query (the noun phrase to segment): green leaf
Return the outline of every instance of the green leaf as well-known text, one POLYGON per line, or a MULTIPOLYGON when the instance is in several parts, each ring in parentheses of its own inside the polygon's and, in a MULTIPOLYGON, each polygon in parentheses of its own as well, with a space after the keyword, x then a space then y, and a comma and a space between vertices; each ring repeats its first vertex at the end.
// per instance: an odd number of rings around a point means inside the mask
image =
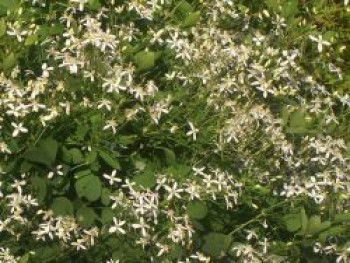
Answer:
POLYGON ((202 247, 203 252, 206 254, 215 258, 224 257, 230 245, 231 241, 231 236, 220 233, 213 232, 208 234, 204 237, 204 244, 202 247))
POLYGON ((154 174, 150 171, 146 171, 146 172, 138 174, 139 175, 134 176, 133 181, 138 185, 143 187, 144 188, 151 188, 155 186, 156 184, 156 178, 154 174))
POLYGON ((306 235, 314 235, 330 227, 331 224, 330 221, 326 221, 322 223, 321 224, 321 220, 320 216, 316 215, 314 215, 309 218, 307 226, 306 235))
POLYGON ((91 150, 85 157, 85 159, 86 163, 90 164, 90 165, 96 162, 98 154, 96 150, 91 150))
POLYGON ((42 140, 38 143, 39 147, 38 148, 42 150, 47 156, 47 157, 50 161, 52 163, 55 161, 57 153, 58 148, 58 144, 57 141, 51 138, 47 138, 43 140, 42 140))
POLYGON ((75 171, 74 177, 75 179, 79 179, 83 177, 91 174, 92 173, 90 169, 85 169, 87 170, 83 170, 76 172, 75 171))
POLYGON ((110 208, 103 208, 101 212, 101 220, 102 224, 107 224, 112 223, 114 215, 114 213, 112 209, 110 208))
POLYGON ((142 71, 147 70, 151 68, 155 65, 155 53, 151 51, 141 51, 134 56, 134 60, 137 66, 137 70, 142 71))
POLYGON ((24 44, 25 46, 29 46, 37 44, 38 40, 38 35, 34 34, 35 35, 31 35, 26 38, 24 44))
POLYGON ((184 0, 182 0, 178 5, 176 11, 177 14, 179 14, 179 17, 180 19, 185 17, 190 14, 190 13, 194 11, 194 9, 190 3, 184 0))
POLYGON ((36 163, 42 164, 51 167, 54 162, 55 161, 58 148, 58 145, 56 141, 51 138, 48 138, 43 140, 38 143, 38 147, 34 147, 28 150, 24 153, 22 157, 26 160, 36 163))
POLYGON ((76 214, 76 217, 77 219, 84 228, 88 228, 91 227, 94 223, 95 219, 99 218, 97 216, 97 215, 92 208, 84 206, 83 206, 79 208, 76 214))
POLYGON ((344 226, 335 226, 333 227, 328 229, 319 234, 318 239, 319 241, 324 242, 326 241, 328 237, 332 237, 346 233, 347 228, 344 226))
POLYGON ((0 37, 4 36, 6 33, 6 23, 4 19, 0 19, 0 37))
POLYGON ((95 11, 99 10, 99 9, 101 6, 101 4, 99 0, 89 0, 88 3, 89 10, 90 9, 95 11))
POLYGON ((348 221, 350 221, 350 213, 343 213, 339 214, 336 214, 334 217, 334 223, 342 223, 348 221))
POLYGON ((72 216, 73 214, 73 205, 71 201, 65 197, 57 197, 59 198, 55 198, 51 206, 51 208, 56 216, 72 216))
POLYGON ((16 64, 17 58, 16 58, 14 53, 12 52, 6 56, 3 60, 2 67, 5 71, 6 70, 13 68, 16 64))
POLYGON ((124 146, 127 146, 134 143, 137 138, 137 136, 135 135, 121 135, 119 136, 118 137, 118 143, 124 146))
POLYGON ((89 127, 86 125, 79 125, 77 128, 77 129, 75 133, 76 138, 80 141, 84 141, 85 138, 89 130, 89 127))
POLYGON ((30 253, 29 252, 25 254, 19 259, 18 263, 27 263, 28 262, 30 257, 30 253))
POLYGON ((163 154, 162 158, 164 161, 166 165, 171 165, 175 163, 176 162, 176 158, 175 153, 171 150, 167 148, 163 147, 160 147, 160 150, 161 148, 163 154))
POLYGON ((302 207, 300 213, 301 230, 304 234, 305 233, 308 226, 308 218, 306 214, 306 212, 304 208, 305 207, 302 207))
POLYGON ((265 0, 266 4, 267 4, 268 8, 270 8, 272 11, 277 13, 279 10, 280 4, 281 6, 280 0, 265 0))
POLYGON ((295 232, 300 229, 302 225, 301 224, 301 219, 300 214, 288 214, 283 217, 283 221, 286 227, 289 232, 295 232))
POLYGON ((52 24, 44 24, 40 26, 37 32, 37 33, 40 38, 40 40, 44 40, 45 39, 49 36, 57 35, 61 35, 64 31, 64 26, 58 23, 54 23, 52 24))
POLYGON ((95 201, 100 198, 102 189, 102 185, 100 179, 96 176, 90 174, 85 176, 78 179, 75 183, 75 188, 77 193, 80 198, 85 197, 88 201, 92 202, 95 201))
POLYGON ((20 0, 1 0, 0 3, 0 15, 5 15, 8 11, 12 11, 17 8, 20 2, 18 1, 20 0))
POLYGON ((304 126, 308 123, 307 122, 305 118, 305 114, 304 110, 300 109, 295 111, 290 115, 290 126, 293 127, 297 127, 304 126))
POLYGON ((110 198, 111 192, 109 189, 104 187, 102 190, 101 195, 101 203, 106 206, 108 206, 111 200, 110 198))
POLYGON ((37 176, 35 176, 30 179, 31 183, 32 186, 35 193, 35 196, 39 202, 40 203, 42 203, 44 200, 46 196, 47 192, 47 188, 46 181, 43 179, 37 176))
POLYGON ((120 165, 118 160, 108 153, 104 151, 100 150, 98 152, 100 157, 104 160, 103 161, 114 169, 120 170, 120 165))
POLYGON ((281 10, 282 12, 282 16, 286 18, 291 18, 295 17, 298 11, 298 0, 286 0, 288 1, 284 1, 283 6, 281 10))
POLYGON ((199 11, 192 13, 187 16, 183 22, 182 21, 181 27, 185 28, 187 27, 191 27, 197 24, 198 21, 200 20, 201 16, 199 11))
POLYGON ((79 149, 75 148, 73 148, 69 150, 69 155, 71 156, 71 160, 72 164, 77 164, 75 165, 83 163, 85 161, 84 157, 82 153, 79 149))
POLYGON ((192 201, 188 204, 187 208, 187 212, 190 217, 191 218, 200 220, 204 218, 207 215, 208 211, 206 204, 202 201, 192 201))

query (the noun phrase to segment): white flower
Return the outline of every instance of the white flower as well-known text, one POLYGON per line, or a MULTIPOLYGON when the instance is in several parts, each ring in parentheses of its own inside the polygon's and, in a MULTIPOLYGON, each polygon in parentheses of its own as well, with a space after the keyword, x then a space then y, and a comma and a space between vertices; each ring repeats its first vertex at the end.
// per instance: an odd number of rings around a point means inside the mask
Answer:
POLYGON ((147 229, 151 228, 150 227, 149 225, 144 222, 144 218, 142 217, 140 217, 140 220, 139 224, 132 224, 132 227, 135 229, 140 229, 141 231, 142 236, 145 237, 147 236, 146 228, 147 229))
POLYGON ((121 221, 117 219, 114 216, 113 219, 114 224, 113 226, 109 228, 109 233, 119 233, 124 234, 126 233, 124 229, 123 230, 122 226, 125 225, 126 221, 121 221))
POLYGON ((77 240, 76 242, 72 242, 71 245, 75 246, 77 250, 78 251, 82 249, 85 250, 87 249, 85 245, 84 244, 85 240, 83 239, 77 239, 77 240))
POLYGON ((165 190, 167 191, 169 195, 168 195, 167 199, 168 201, 172 199, 174 197, 176 197, 180 199, 181 197, 179 193, 183 192, 185 190, 183 189, 178 189, 177 187, 177 183, 175 182, 172 187, 168 186, 169 185, 164 185, 165 190))
POLYGON ((28 131, 28 129, 24 127, 22 123, 17 124, 12 122, 11 125, 12 126, 15 128, 12 134, 13 137, 17 137, 20 133, 27 133, 28 131))
POLYGON ((107 119, 106 124, 103 128, 103 130, 112 129, 113 134, 117 133, 116 132, 116 129, 118 125, 117 124, 115 120, 108 120, 107 119))
POLYGON ((319 35, 317 39, 315 36, 309 35, 309 37, 310 39, 318 44, 318 49, 319 53, 321 53, 323 49, 323 45, 330 46, 331 44, 330 42, 323 40, 322 35, 319 35))
POLYGON ((8 31, 7 30, 7 35, 12 36, 16 36, 16 37, 18 41, 18 42, 22 42, 23 40, 22 36, 24 36, 28 34, 28 31, 20 31, 10 26, 8 27, 12 30, 8 31))
POLYGON ((210 262, 210 258, 205 256, 202 254, 198 252, 197 251, 195 255, 191 255, 190 258, 196 259, 200 262, 210 263, 208 262, 210 262))
POLYGON ((122 180, 121 179, 116 177, 116 172, 118 171, 114 170, 113 170, 111 174, 112 175, 104 174, 103 173, 103 177, 107 179, 108 181, 109 179, 109 184, 112 185, 117 182, 122 182, 122 180))
POLYGON ((190 125, 190 129, 186 134, 187 136, 191 136, 192 135, 193 140, 196 141, 197 135, 197 134, 199 131, 199 129, 195 128, 192 122, 188 121, 189 127, 190 125))

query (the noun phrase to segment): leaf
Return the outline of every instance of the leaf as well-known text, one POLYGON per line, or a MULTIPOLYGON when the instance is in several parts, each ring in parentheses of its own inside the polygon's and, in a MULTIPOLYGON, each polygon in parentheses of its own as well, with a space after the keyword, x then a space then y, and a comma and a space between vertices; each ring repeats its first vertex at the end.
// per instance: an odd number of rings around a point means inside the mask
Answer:
POLYGON ((69 150, 64 146, 62 146, 61 151, 61 157, 63 162, 68 164, 72 163, 72 157, 69 150))
POLYGON ((106 206, 108 206, 111 200, 110 198, 111 192, 109 189, 104 187, 102 190, 101 195, 101 203, 106 206))
POLYGON ((100 10, 99 9, 101 6, 101 4, 99 0, 89 0, 88 3, 89 9, 93 10, 94 11, 100 10))
POLYGON ((0 19, 0 37, 4 36, 6 33, 6 23, 4 19, 0 19))
POLYGON ((85 176, 78 179, 75 183, 75 188, 77 193, 80 198, 85 197, 88 201, 92 202, 95 201, 100 198, 102 189, 102 185, 100 179, 96 176, 90 174, 85 176))
POLYGON ((40 38, 40 40, 44 40, 45 39, 49 36, 57 35, 61 35, 64 31, 64 26, 58 23, 54 23, 52 24, 44 24, 40 26, 37 32, 37 33, 40 38))
POLYGON ((329 227, 330 227, 331 224, 330 221, 326 221, 322 223, 321 224, 321 220, 320 216, 316 215, 314 215, 309 218, 305 235, 314 235, 329 227))
POLYGON ((300 229, 302 225, 301 226, 301 221, 300 214, 288 214, 283 217, 283 221, 286 227, 289 232, 295 232, 300 229))
POLYGON ((29 46, 37 44, 38 40, 38 35, 34 34, 35 35, 31 35, 26 38, 24 44, 25 46, 29 46))
POLYGON ((25 254, 19 259, 18 263, 27 263, 28 262, 30 257, 30 253, 29 252, 25 254))
POLYGON ((178 5, 176 11, 179 15, 180 20, 181 19, 185 17, 190 14, 190 13, 194 11, 194 9, 190 3, 184 0, 182 0, 178 5))
POLYGON ((167 148, 163 147, 160 147, 160 150, 161 148, 163 154, 162 158, 164 161, 166 165, 171 165, 175 163, 176 162, 176 158, 175 153, 171 150, 167 148))
POLYGON ((151 51, 141 51, 134 56, 134 60, 137 66, 137 70, 142 71, 147 70, 153 67, 155 63, 155 53, 151 51))
POLYGON ((185 28, 187 27, 191 27, 197 24, 198 21, 200 20, 201 16, 199 11, 192 13, 187 16, 183 22, 182 21, 181 27, 185 28))
POLYGON ((19 4, 19 0, 1 0, 0 3, 0 15, 4 15, 9 11, 13 11, 19 4))
POLYGON ((114 215, 114 213, 112 209, 110 208, 103 208, 101 212, 101 220, 102 224, 107 224, 112 223, 114 215))
POLYGON ((305 235, 305 232, 308 226, 308 218, 305 211, 304 207, 302 207, 300 213, 301 226, 301 230, 305 235))
POLYGON ((13 68, 16 64, 17 58, 16 58, 14 53, 12 51, 10 54, 5 57, 2 64, 2 68, 5 70, 13 68))
POLYGON ((137 138, 137 136, 135 135, 121 135, 119 136, 118 137, 118 143, 124 146, 127 146, 134 143, 137 138))
POLYGON ((200 220, 204 218, 207 215, 208 211, 207 207, 205 203, 206 202, 198 201, 192 201, 188 204, 187 208, 187 212, 190 217, 191 218, 200 220))
POLYGON ((76 130, 75 135, 79 141, 84 141, 85 138, 89 130, 89 127, 86 125, 79 125, 76 130))
POLYGON ((334 217, 334 223, 342 223, 348 221, 350 221, 350 213, 343 213, 339 214, 336 214, 334 217))
POLYGON ((223 257, 226 253, 228 249, 231 242, 231 236, 220 233, 213 232, 208 234, 204 237, 204 244, 202 247, 203 252, 206 254, 215 258, 223 257))
POLYGON ((77 179, 79 179, 83 177, 91 174, 92 173, 90 169, 86 169, 86 170, 79 171, 74 174, 74 178, 77 179))
POLYGON ((37 176, 35 176, 30 179, 31 183, 32 186, 35 193, 35 196, 39 202, 40 203, 42 203, 44 200, 46 196, 47 192, 47 188, 46 181, 43 179, 37 176))
POLYGON ((55 161, 58 148, 58 145, 56 141, 51 138, 46 138, 48 139, 43 140, 38 143, 38 147, 34 147, 28 150, 24 153, 22 157, 26 160, 36 163, 42 164, 51 167, 54 162, 55 161))
POLYGON ((286 0, 288 1, 284 1, 282 11, 281 9, 282 15, 283 17, 288 18, 294 18, 296 15, 298 11, 298 0, 286 0))
POLYGON ((86 163, 90 164, 90 165, 96 162, 98 153, 97 152, 96 150, 92 150, 86 155, 85 159, 86 163))
POLYGON ((118 160, 108 153, 102 150, 99 150, 98 152, 100 157, 104 160, 103 161, 114 169, 120 170, 120 165, 118 160))
POLYGON ((57 141, 51 138, 47 138, 43 140, 42 140, 38 143, 39 147, 47 156, 47 157, 50 161, 52 163, 55 161, 58 148, 58 144, 57 141))
POLYGON ((151 188, 155 186, 156 184, 156 178, 154 174, 150 171, 146 171, 148 172, 141 173, 135 176, 134 175, 133 181, 138 185, 143 187, 144 188, 151 188))
POLYGON ((71 156, 71 160, 72 164, 77 164, 75 165, 83 163, 85 161, 84 157, 82 153, 79 149, 75 148, 73 148, 69 150, 69 155, 71 156))
POLYGON ((272 9, 273 12, 277 12, 279 11, 280 3, 281 5, 280 0, 265 0, 266 3, 269 8, 272 9))
POLYGON ((73 214, 73 206, 71 201, 65 197, 57 197, 59 198, 55 198, 51 206, 51 208, 56 216, 72 216, 73 214))
POLYGON ((307 123, 306 119, 305 118, 305 114, 304 110, 300 109, 297 110, 290 114, 290 127, 302 127, 306 125, 307 123))
POLYGON ((318 239, 319 241, 324 242, 326 241, 328 237, 332 237, 346 233, 347 228, 344 226, 335 226, 333 227, 328 229, 319 234, 318 239))
POLYGON ((94 223, 95 219, 97 219, 97 216, 93 209, 89 207, 83 206, 79 208, 76 214, 76 217, 77 219, 84 228, 88 228, 92 226, 94 223))

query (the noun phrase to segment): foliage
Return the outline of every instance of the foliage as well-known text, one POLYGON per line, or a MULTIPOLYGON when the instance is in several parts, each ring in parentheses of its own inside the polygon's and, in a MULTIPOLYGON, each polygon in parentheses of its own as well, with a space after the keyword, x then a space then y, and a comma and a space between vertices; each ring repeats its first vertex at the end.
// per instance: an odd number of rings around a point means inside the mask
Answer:
POLYGON ((350 254, 350 101, 349 32, 350 10, 347 1, 253 0, 249 1, 145 0, 0 0, 0 262, 32 263, 37 262, 283 262, 349 262, 350 254))

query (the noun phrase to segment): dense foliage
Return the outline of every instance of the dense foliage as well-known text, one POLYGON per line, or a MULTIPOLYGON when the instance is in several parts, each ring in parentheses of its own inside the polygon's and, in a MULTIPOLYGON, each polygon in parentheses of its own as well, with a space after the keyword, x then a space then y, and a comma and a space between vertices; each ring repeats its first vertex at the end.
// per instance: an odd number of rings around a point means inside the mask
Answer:
POLYGON ((350 65, 350 8, 347 1, 239 0, 0 0, 0 262, 95 262, 350 262, 350 65))

